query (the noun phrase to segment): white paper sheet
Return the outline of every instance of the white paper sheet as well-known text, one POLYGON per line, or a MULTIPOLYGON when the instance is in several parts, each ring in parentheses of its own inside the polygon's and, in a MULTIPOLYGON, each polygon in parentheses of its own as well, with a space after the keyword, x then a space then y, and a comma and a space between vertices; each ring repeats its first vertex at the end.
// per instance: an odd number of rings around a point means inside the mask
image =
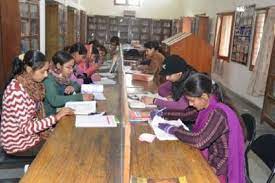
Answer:
POLYGON ((90 115, 77 115, 76 117, 75 126, 78 127, 117 127, 117 122, 116 124, 115 116, 111 115, 105 116, 94 115, 96 116, 90 115))
POLYGON ((66 102, 65 107, 69 107, 73 109, 75 114, 77 115, 78 114, 82 115, 87 114, 93 113, 96 112, 96 101, 89 101, 75 102, 71 101, 73 102, 66 102))
POLYGON ((116 74, 117 73, 112 73, 106 72, 108 73, 100 73, 98 74, 102 77, 115 78, 116 74))
POLYGON ((102 93, 104 90, 104 86, 99 84, 82 84, 81 87, 81 93, 84 94, 89 94, 98 93, 102 93))
POLYGON ((108 78, 102 77, 100 81, 96 81, 94 82, 95 84, 108 85, 112 85, 116 84, 116 81, 113 80, 108 78))
POLYGON ((183 126, 183 128, 189 131, 188 127, 182 123, 182 121, 180 119, 176 120, 166 120, 161 117, 157 116, 155 116, 153 120, 150 122, 149 123, 158 139, 162 141, 163 140, 179 140, 173 135, 169 134, 162 130, 158 128, 158 124, 161 123, 166 123, 179 127, 179 126, 183 126))
POLYGON ((103 93, 93 93, 95 101, 96 100, 106 100, 106 98, 103 93))
POLYGON ((144 103, 140 101, 136 100, 128 99, 128 103, 130 107, 130 108, 137 109, 153 108, 157 108, 157 106, 155 105, 147 105, 144 103))

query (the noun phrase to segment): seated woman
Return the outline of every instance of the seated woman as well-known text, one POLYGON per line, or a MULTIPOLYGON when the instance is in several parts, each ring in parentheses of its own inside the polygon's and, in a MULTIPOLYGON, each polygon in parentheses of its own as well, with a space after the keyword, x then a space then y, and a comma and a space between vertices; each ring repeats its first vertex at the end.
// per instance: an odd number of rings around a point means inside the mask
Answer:
POLYGON ((166 77, 166 81, 161 85, 158 90, 159 95, 168 99, 164 100, 150 97, 143 97, 142 100, 146 105, 154 104, 158 106, 158 108, 166 108, 163 112, 164 117, 171 119, 176 119, 180 118, 184 121, 194 121, 198 112, 192 108, 188 108, 188 103, 183 93, 182 83, 191 75, 196 72, 194 68, 187 64, 186 61, 177 55, 172 55, 167 57, 164 61, 162 69, 160 72, 160 74, 166 77))
POLYGON ((99 56, 99 52, 97 48, 96 47, 92 47, 91 55, 86 54, 88 55, 87 56, 85 60, 78 65, 78 69, 82 72, 85 73, 88 78, 92 78, 91 77, 97 70, 100 66, 98 63, 99 56))
POLYGON ((154 81, 158 84, 162 83, 163 81, 159 74, 160 70, 165 58, 159 51, 160 47, 159 48, 159 43, 156 41, 149 41, 144 44, 145 49, 146 49, 145 53, 146 55, 146 59, 149 59, 150 61, 148 65, 141 65, 139 66, 139 70, 141 70, 145 73, 154 75, 154 81))
POLYGON ((112 59, 115 55, 119 55, 119 49, 120 41, 119 37, 115 36, 113 36, 112 38, 111 36, 110 43, 110 47, 108 51, 109 55, 108 57, 110 58, 108 59, 112 59))
POLYGON ((71 80, 75 81, 80 85, 84 83, 84 79, 88 78, 87 77, 87 76, 83 74, 83 69, 79 66, 82 65, 86 62, 85 61, 87 54, 87 50, 85 46, 81 43, 75 43, 70 47, 69 52, 73 58, 75 62, 75 64, 74 68, 73 73, 70 77, 71 80))
POLYGON ((171 134, 174 134, 177 138, 186 143, 201 150, 204 156, 222 183, 228 182, 231 183, 245 183, 244 141, 244 132, 243 125, 236 112, 229 106, 223 103, 222 92, 217 84, 212 84, 212 80, 206 75, 197 73, 189 77, 183 85, 184 90, 184 94, 189 102, 189 105, 195 107, 199 112, 199 113, 194 126, 191 132, 185 130, 181 127, 176 127, 168 124, 162 123, 159 124, 159 128, 171 134))
POLYGON ((97 48, 99 52, 98 64, 101 66, 104 62, 106 59, 107 61, 107 50, 103 45, 99 45, 97 48))
POLYGON ((33 156, 38 153, 44 142, 42 138, 45 132, 59 121, 64 115, 72 115, 73 111, 68 108, 62 108, 57 114, 53 114, 47 117, 45 115, 43 104, 43 100, 45 96, 45 88, 42 82, 47 76, 47 72, 49 67, 49 63, 46 59, 45 55, 38 51, 28 51, 24 56, 18 57, 13 61, 12 77, 4 92, 1 119, 1 143, 6 153, 18 156, 33 156))
POLYGON ((50 69, 48 78, 44 80, 44 82, 46 89, 46 97, 44 103, 45 108, 47 116, 52 114, 56 112, 56 109, 64 106, 66 102, 71 101, 88 101, 93 100, 93 95, 89 94, 83 94, 79 93, 80 91, 80 86, 77 82, 70 80, 70 77, 73 73, 74 60, 72 56, 68 53, 63 51, 59 51, 55 53, 52 59, 53 62, 50 69))

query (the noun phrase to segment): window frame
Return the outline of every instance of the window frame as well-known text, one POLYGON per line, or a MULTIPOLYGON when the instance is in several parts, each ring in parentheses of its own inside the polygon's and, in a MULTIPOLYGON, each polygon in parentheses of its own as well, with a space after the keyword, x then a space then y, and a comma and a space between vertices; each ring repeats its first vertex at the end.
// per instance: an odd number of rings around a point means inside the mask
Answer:
POLYGON ((232 41, 233 31, 235 20, 235 13, 234 11, 232 12, 225 12, 217 13, 216 26, 215 30, 214 45, 215 51, 217 55, 217 59, 221 59, 225 61, 229 62, 229 60, 231 56, 231 51, 232 41), (232 22, 230 36, 230 40, 228 49, 228 55, 227 57, 219 55, 220 46, 221 38, 220 40, 221 32, 222 28, 223 16, 227 16, 230 15, 232 16, 232 22), (217 32, 218 20, 218 18, 221 18, 221 24, 220 22, 219 32, 217 32), (217 36, 218 33, 218 38, 217 36))
POLYGON ((254 33, 253 34, 252 49, 250 55, 250 59, 249 70, 252 71, 253 71, 253 70, 255 66, 256 65, 252 65, 252 63, 253 53, 255 48, 256 34, 257 18, 257 12, 263 11, 267 11, 265 13, 265 17, 264 24, 265 24, 269 9, 269 7, 265 7, 267 8, 262 8, 256 9, 256 14, 254 26, 253 31, 254 33))
POLYGON ((133 6, 140 7, 141 3, 141 2, 142 1, 138 0, 138 5, 135 5, 129 4, 129 0, 125 0, 125 3, 119 3, 115 2, 118 0, 114 0, 114 5, 121 6, 133 6))

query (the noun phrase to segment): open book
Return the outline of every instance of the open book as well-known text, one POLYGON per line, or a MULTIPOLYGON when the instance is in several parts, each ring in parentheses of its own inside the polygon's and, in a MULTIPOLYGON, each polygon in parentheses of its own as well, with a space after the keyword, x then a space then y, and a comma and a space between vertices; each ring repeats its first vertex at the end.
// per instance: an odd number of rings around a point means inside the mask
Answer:
POLYGON ((78 115, 87 115, 91 113, 95 113, 96 111, 96 101, 86 101, 76 102, 72 101, 70 102, 66 102, 65 107, 69 107, 73 109, 75 114, 78 115))
POLYGON ((97 100, 106 100, 106 99, 103 93, 104 87, 103 85, 97 84, 82 84, 81 87, 81 93, 84 94, 92 94, 94 95, 94 99, 97 100))

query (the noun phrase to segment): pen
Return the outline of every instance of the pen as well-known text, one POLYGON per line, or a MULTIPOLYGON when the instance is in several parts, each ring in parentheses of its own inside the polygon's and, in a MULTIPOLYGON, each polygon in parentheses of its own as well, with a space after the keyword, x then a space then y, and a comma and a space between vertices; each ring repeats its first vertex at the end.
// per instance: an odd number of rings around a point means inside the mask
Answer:
POLYGON ((167 108, 165 107, 161 109, 156 112, 156 114, 157 114, 165 110, 167 108))

